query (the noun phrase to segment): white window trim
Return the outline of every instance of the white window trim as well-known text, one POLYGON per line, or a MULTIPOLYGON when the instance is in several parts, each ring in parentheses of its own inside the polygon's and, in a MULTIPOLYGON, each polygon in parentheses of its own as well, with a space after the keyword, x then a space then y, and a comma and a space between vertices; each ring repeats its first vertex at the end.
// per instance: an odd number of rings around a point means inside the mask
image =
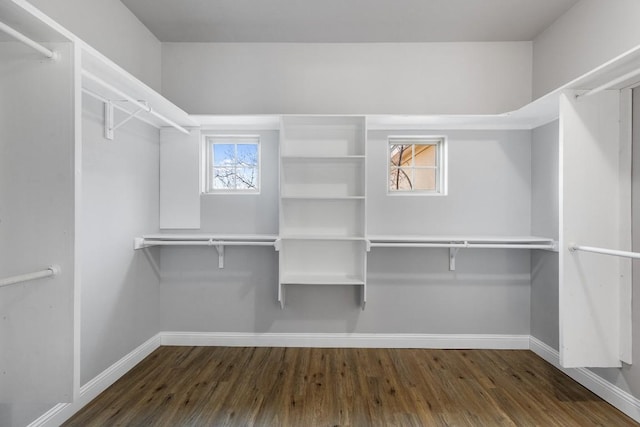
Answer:
POLYGON ((260 134, 237 134, 203 133, 202 137, 201 164, 201 196, 208 196, 231 195, 260 195, 262 187, 262 147, 260 134), (234 139, 246 139, 248 138, 255 139, 258 147, 258 159, 257 163, 258 175, 258 188, 254 190, 250 189, 214 189, 208 190, 208 185, 209 173, 213 165, 211 165, 210 146, 212 145, 208 140, 212 138, 221 139, 229 139, 229 143, 238 144, 238 142, 233 142, 234 139))
POLYGON ((447 137, 444 135, 389 135, 387 139, 387 145, 385 162, 386 172, 386 180, 385 182, 387 195, 392 196, 446 196, 448 193, 448 178, 447 174, 448 158, 448 150, 447 137), (437 191, 425 190, 391 190, 389 185, 391 169, 390 161, 391 155, 391 146, 401 144, 403 141, 409 144, 429 143, 435 141, 437 146, 437 165, 438 173, 436 179, 439 187, 437 191))

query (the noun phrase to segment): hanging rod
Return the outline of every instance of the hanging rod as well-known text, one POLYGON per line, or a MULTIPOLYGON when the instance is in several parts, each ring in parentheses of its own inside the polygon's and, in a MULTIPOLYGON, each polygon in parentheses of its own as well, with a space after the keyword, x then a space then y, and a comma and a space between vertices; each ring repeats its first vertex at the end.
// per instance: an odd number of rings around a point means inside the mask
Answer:
POLYGON ((612 87, 627 80, 635 77, 640 76, 640 68, 623 75, 600 86, 599 86, 584 93, 576 95, 576 98, 587 97, 596 94, 612 87))
POLYGON ((82 70, 82 76, 111 91, 140 109, 152 115, 181 132, 187 135, 191 133, 186 129, 178 124, 153 110, 150 106, 146 105, 142 102, 133 98, 122 91, 116 88, 93 74, 86 70, 82 70))
POLYGON ((47 268, 47 269, 31 273, 13 276, 8 278, 0 279, 0 287, 8 286, 22 282, 53 276, 60 273, 60 268, 54 265, 47 268))
POLYGON ((36 42, 4 23, 0 21, 0 30, 26 45, 34 49, 45 56, 50 59, 57 59, 57 53, 47 48, 36 42))
POLYGON ((635 252, 615 250, 603 248, 596 247, 584 246, 574 244, 570 244, 568 249, 572 252, 577 251, 581 251, 621 257, 636 259, 640 259, 640 253, 635 252))

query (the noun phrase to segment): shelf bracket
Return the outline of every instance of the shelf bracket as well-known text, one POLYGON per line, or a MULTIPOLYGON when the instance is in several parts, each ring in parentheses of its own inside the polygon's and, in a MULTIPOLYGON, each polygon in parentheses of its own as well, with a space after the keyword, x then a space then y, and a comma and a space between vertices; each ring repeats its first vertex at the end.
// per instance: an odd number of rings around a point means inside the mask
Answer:
POLYGON ((148 247, 151 245, 149 245, 145 242, 145 238, 141 237, 135 237, 134 240, 134 250, 143 249, 148 247))
POLYGON ((366 241, 365 239, 365 242, 366 252, 370 252, 371 250, 371 241, 367 239, 366 241))
POLYGON ((284 285, 281 283, 279 283, 278 286, 278 300, 281 309, 284 309, 285 303, 285 292, 284 285))
MULTIPOLYGON (((110 140, 114 140, 114 131, 132 119, 136 117, 140 113, 144 111, 148 112, 152 109, 147 105, 146 101, 137 101, 142 105, 143 105, 148 109, 140 108, 133 112, 129 112, 127 117, 123 119, 120 123, 115 124, 114 101, 108 99, 104 104, 104 135, 106 139, 110 140)), ((122 102, 127 102, 126 100, 122 100, 122 102)))
POLYGON ((224 266, 224 262, 225 248, 222 242, 210 240, 208 244, 215 246, 215 248, 218 254, 218 268, 223 270, 224 266))
POLYGON ((450 248, 449 251, 449 259, 450 263, 449 268, 450 271, 455 271, 456 267, 456 257, 458 252, 460 248, 456 247, 454 248, 450 248))
POLYGON ((114 120, 114 107, 112 101, 108 101, 104 103, 104 134, 105 138, 109 140, 113 140, 114 138, 113 124, 114 120))
POLYGON ((281 249, 281 247, 282 243, 280 238, 278 238, 274 241, 274 245, 275 251, 279 252, 281 249))

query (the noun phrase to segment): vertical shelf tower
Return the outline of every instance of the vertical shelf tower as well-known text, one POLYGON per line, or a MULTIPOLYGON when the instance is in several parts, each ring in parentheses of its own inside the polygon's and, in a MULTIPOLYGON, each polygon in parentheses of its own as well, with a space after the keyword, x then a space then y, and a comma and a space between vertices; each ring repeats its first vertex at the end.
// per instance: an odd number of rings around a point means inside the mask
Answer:
POLYGON ((279 276, 278 299, 283 308, 285 301, 285 285, 316 285, 359 286, 361 290, 362 309, 366 304, 365 177, 365 118, 354 116, 288 116, 282 118, 280 149, 280 215, 279 276))

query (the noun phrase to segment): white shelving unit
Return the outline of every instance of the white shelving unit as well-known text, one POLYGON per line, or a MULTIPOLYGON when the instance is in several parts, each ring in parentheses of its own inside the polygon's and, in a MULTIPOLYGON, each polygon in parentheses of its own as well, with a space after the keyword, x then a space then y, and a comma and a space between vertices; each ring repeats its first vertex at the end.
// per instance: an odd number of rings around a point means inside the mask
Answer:
POLYGON ((357 116, 285 116, 281 121, 280 170, 280 253, 278 299, 283 308, 285 303, 285 285, 331 285, 338 286, 353 285, 361 287, 362 305, 364 309, 366 298, 365 182, 365 118, 357 116))

